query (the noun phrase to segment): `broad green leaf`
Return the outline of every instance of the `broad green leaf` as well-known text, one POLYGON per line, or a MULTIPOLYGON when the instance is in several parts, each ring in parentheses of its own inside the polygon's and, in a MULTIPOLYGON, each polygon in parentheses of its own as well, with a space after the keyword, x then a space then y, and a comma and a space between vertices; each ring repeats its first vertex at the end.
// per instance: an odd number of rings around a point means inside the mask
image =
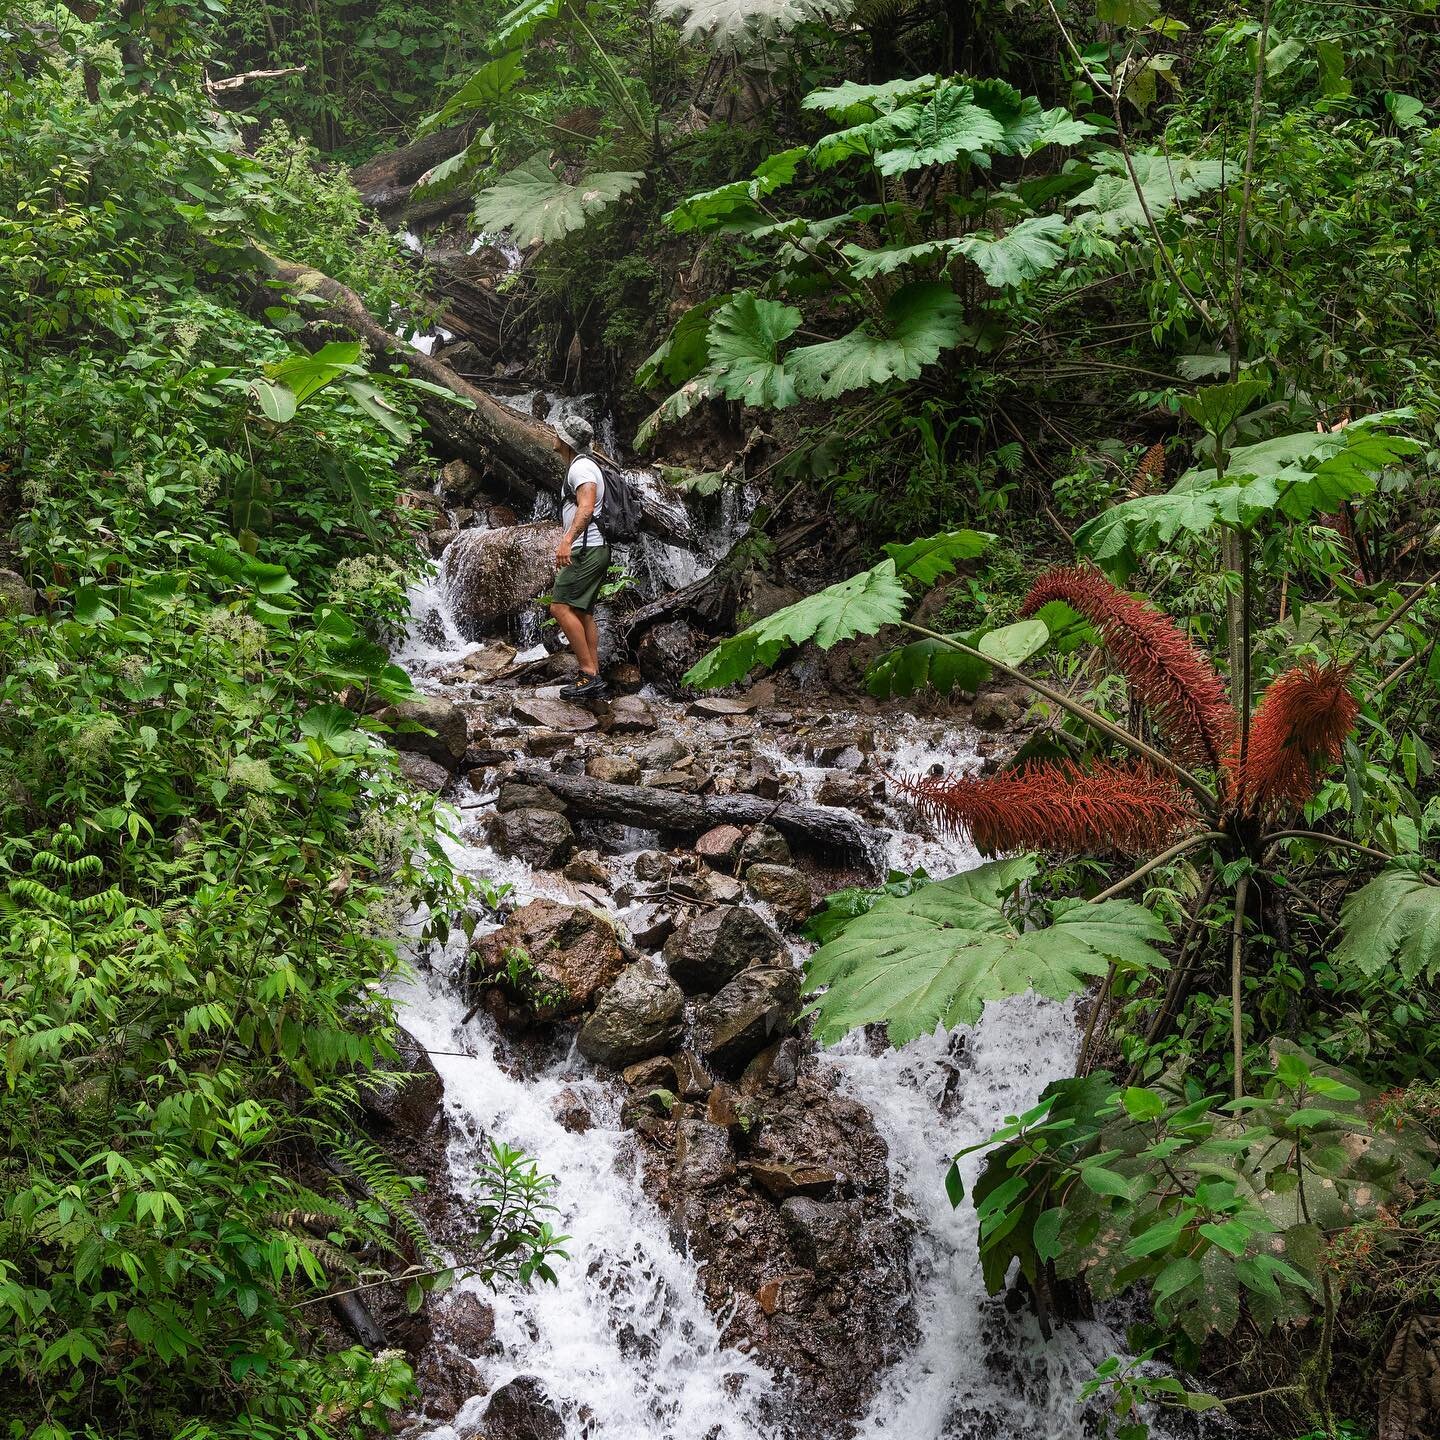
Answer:
POLYGON ((760 299, 748 291, 740 293, 713 314, 708 333, 711 366, 708 373, 715 388, 727 397, 757 407, 781 409, 796 401, 796 388, 785 365, 778 358, 778 346, 799 327, 802 317, 797 309, 778 302, 760 299))
POLYGON ((678 232, 709 230, 718 228, 738 215, 758 216, 755 203, 792 181, 808 149, 802 146, 771 155, 758 165, 749 180, 739 180, 690 196, 663 217, 665 223, 678 232))
POLYGON ((871 695, 882 699, 897 696, 908 696, 927 686, 946 696, 957 690, 974 692, 994 673, 985 662, 931 638, 923 638, 890 652, 873 662, 866 674, 866 688, 871 695))
POLYGON ((491 158, 494 152, 494 127, 486 127, 465 149, 432 167, 421 175, 410 188, 409 197, 411 201, 430 200, 460 190, 468 185, 491 158))
POLYGON ((1421 976, 1430 984, 1440 975, 1440 887, 1426 882, 1416 870, 1396 867, 1385 870, 1362 888, 1348 896, 1341 910, 1343 938, 1331 956, 1337 970, 1352 967, 1367 976, 1375 976, 1393 967, 1408 986, 1421 976))
POLYGON ((988 283, 997 289, 1020 285, 1055 268, 1065 256, 1058 241, 1068 228, 1063 218, 1054 214, 1027 218, 999 237, 977 235, 964 237, 956 242, 956 248, 976 264, 988 283))
POLYGON ((990 659, 1013 668, 1022 664, 1045 647, 1049 639, 1049 631, 1044 622, 1037 618, 1029 618, 985 633, 979 639, 977 648, 990 659))
POLYGON ((936 76, 929 74, 911 79, 898 79, 875 85, 846 81, 838 85, 814 90, 801 101, 803 109, 824 111, 833 121, 847 125, 861 123, 893 110, 899 105, 929 93, 937 83, 936 76))
POLYGON ((1041 1261, 1050 1261, 1058 1257, 1063 1247, 1060 1238, 1060 1233, 1065 1219, 1064 1211, 1058 1207, 1044 1210, 1037 1218, 1032 1228, 1032 1242, 1041 1261))
POLYGON ((785 650, 812 640, 824 650, 859 634, 870 634, 903 618, 910 598, 892 560, 887 558, 871 569, 810 596, 763 619, 715 647, 686 674, 683 682, 700 689, 717 688, 740 680, 758 665, 771 665, 785 650))
POLYGON ((1225 177, 1222 162, 1144 151, 1131 152, 1136 175, 1133 182, 1120 151, 1106 151, 1095 157, 1096 176, 1090 187, 1067 202, 1068 207, 1082 211, 1084 219, 1106 234, 1145 226, 1145 207, 1156 221, 1177 205, 1218 187, 1225 177))
POLYGON ((1396 126, 1401 129, 1417 129, 1425 127, 1423 119, 1424 105, 1420 99, 1407 94, 1395 92, 1385 92, 1384 99, 1386 109, 1396 126))
POLYGON ((848 15, 853 6, 853 0, 654 0, 654 13, 659 19, 672 20, 679 24, 685 39, 692 41, 702 39, 718 50, 745 49, 766 37, 785 33, 806 22, 835 20, 848 15))
POLYGON ((1169 937, 1157 917, 1129 901, 1053 906, 1051 926, 1021 931, 1005 912, 1003 901, 1038 868, 1033 856, 991 862, 906 896, 882 899, 811 956, 805 975, 819 1038, 829 1044, 860 1025, 885 1021, 892 1044, 902 1045, 941 1026, 976 1022, 986 1002, 1033 991, 1060 999, 1081 990, 1091 976, 1105 973, 1112 962, 1127 970, 1163 968, 1165 961, 1154 947, 1169 937))
POLYGON ((375 420, 402 444, 409 444, 413 434, 412 429, 403 419, 395 406, 369 381, 358 379, 347 379, 342 382, 344 388, 365 413, 375 420))
POLYGON ((906 543, 889 542, 881 547, 894 562, 897 574, 928 587, 942 576, 953 573, 955 560, 978 558, 996 538, 987 533, 970 530, 959 530, 943 533, 906 543))
POLYGON ((417 130, 417 139, 451 124, 461 117, 493 105, 513 89, 521 74, 522 53, 517 49, 486 63, 468 77, 437 111, 422 120, 417 130))
POLYGON ((880 151, 902 139, 911 123, 911 112, 907 107, 894 112, 883 113, 871 120, 861 122, 823 136, 810 148, 808 160, 818 170, 829 170, 854 155, 872 158, 880 151))
POLYGON ((635 444, 638 449, 645 449, 663 425, 682 419, 700 404, 720 394, 710 372, 702 372, 682 385, 643 420, 636 431, 635 444))
POLYGON ((889 274, 905 266, 922 264, 943 257, 947 265, 960 251, 960 241, 955 238, 941 238, 916 243, 888 246, 873 250, 851 243, 842 246, 844 255, 851 260, 850 274, 855 278, 863 280, 889 274))
POLYGON ((636 385, 646 389, 661 378, 674 386, 682 385, 703 370, 709 361, 709 323, 714 311, 731 300, 734 296, 728 293, 710 297, 694 306, 677 320, 666 340, 642 362, 636 374, 636 385))
POLYGON ((558 17, 564 7, 565 0, 521 0, 518 4, 499 19, 497 32, 489 39, 490 46, 495 49, 508 48, 514 49, 522 45, 539 27, 558 17))
POLYGON ((937 282, 915 282, 899 289, 886 306, 883 334, 867 320, 842 338, 793 350, 786 362, 798 392, 815 398, 832 399, 853 389, 882 385, 892 380, 913 380, 946 349, 956 346, 968 335, 962 299, 948 286, 937 282))
POLYGON ((1267 382, 1253 379, 1242 379, 1232 383, 1204 387, 1192 395, 1181 397, 1180 402, 1182 409, 1211 435, 1222 436, 1255 402, 1269 392, 1270 387, 1267 382))
POLYGON ((295 394, 285 386, 276 384, 266 379, 258 378, 250 382, 249 390, 256 400, 263 415, 274 423, 286 423, 296 415, 298 404, 295 394))
POLYGON ((905 125, 904 136, 877 153, 876 164, 882 175, 896 175, 934 164, 949 164, 963 155, 971 157, 985 154, 1002 145, 1005 135, 1004 127, 991 111, 973 102, 973 90, 967 85, 946 84, 941 87, 921 109, 904 112, 914 117, 905 125))
POLYGON ((537 244, 551 243, 583 227, 592 216, 635 189, 644 178, 641 172, 607 172, 586 174, 573 185, 552 173, 543 152, 539 152, 476 196, 474 223, 480 231, 508 233, 521 248, 537 244))

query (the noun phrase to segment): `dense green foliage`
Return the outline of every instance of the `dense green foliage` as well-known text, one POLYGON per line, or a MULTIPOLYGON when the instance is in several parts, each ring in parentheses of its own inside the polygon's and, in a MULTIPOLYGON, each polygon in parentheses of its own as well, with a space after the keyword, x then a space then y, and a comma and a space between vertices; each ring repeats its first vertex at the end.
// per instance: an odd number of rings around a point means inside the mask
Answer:
MULTIPOLYGON (((741 630, 691 671, 693 685, 726 686, 804 646, 890 641, 865 675, 872 696, 952 695, 1007 676, 1037 687, 1021 764, 1065 762, 1079 787, 1128 755, 1184 786, 1196 813, 1178 848, 1036 845, 956 879, 905 876, 831 897, 808 978, 819 1035, 882 1022, 898 1044, 1029 988, 1087 998, 1078 1073, 999 1131, 974 1190, 986 1279, 999 1290, 1013 1264, 1046 1323, 1074 1289, 1148 1297, 1131 1349, 1096 1372, 1126 1440, 1144 1434, 1141 1401, 1227 1410, 1260 1434, 1357 1435, 1396 1337, 1438 1313, 1440 806, 1432 745, 1440 722, 1436 118, 1434 9, 1297 0, 1163 12, 1155 0, 961 6, 922 0, 663 0, 652 8, 559 0, 74 5, 9 7, 0 95, 0 565, 20 572, 0 622, 0 1038, 6 1077, 0 1186, 0 1373, 18 1437, 366 1435, 405 1397, 404 1362, 327 1343, 302 1303, 395 1269, 440 1270, 406 1204, 413 1186, 356 1135, 365 1077, 396 1063, 385 996, 400 918, 421 906, 443 923, 462 898, 437 846, 434 808, 402 787, 375 711, 408 692, 383 651, 417 555, 397 476, 417 455, 416 389, 342 337, 309 333, 304 302, 264 289, 263 251, 324 269, 394 328, 426 318, 415 271, 326 158, 433 134, 446 155, 413 186, 417 205, 462 196, 472 224, 526 251, 504 288, 532 375, 606 390, 625 426, 695 496, 744 483, 762 496, 746 563, 764 564, 775 517, 823 516, 834 584, 741 630), (1228 686, 1241 753, 1182 756, 1133 665, 1063 600, 1017 613, 1037 570, 1082 559, 1148 596, 1228 686), (1276 679, 1332 662, 1359 716, 1285 806, 1247 810, 1233 778, 1276 679), (295 66, 228 99, 201 77, 295 66), (1196 1386, 1145 1366, 1154 1357, 1202 1377, 1196 1386)), ((546 1274, 545 1179, 498 1150, 482 1184, 524 1196, 515 1237, 487 1234, 499 1210, 481 1206, 474 1265, 486 1273, 546 1274)))
MULTIPOLYGON (((404 1356, 336 1345, 305 1301, 408 1271, 416 1297, 448 1272, 410 1206, 418 1186, 364 1136, 359 1100, 400 1070, 384 981, 397 971, 400 924, 413 913, 440 937, 463 896, 441 850, 438 813, 403 782, 374 710, 412 691, 379 642, 403 615, 405 581, 418 556, 408 512, 397 507, 412 422, 405 381, 368 375, 356 346, 334 344, 314 358, 291 341, 304 319, 249 273, 256 243, 329 263, 382 310, 414 298, 393 239, 340 240, 358 219, 353 196, 310 174, 305 154, 274 135, 252 159, 196 86, 183 17, 149 58, 146 85, 120 67, 125 32, 66 24, 58 50, 36 10, 35 53, 13 53, 0 80, 0 476, 0 563, 17 574, 0 594, 0 1054, 0 1382, 9 1434, 40 1437, 318 1436, 374 1434, 411 1390, 404 1356), (93 101, 64 56, 77 49, 93 68, 93 101)), ((546 1178, 501 1148, 479 1182, 507 1204, 476 1211, 474 1252, 457 1258, 483 1273, 547 1273, 546 1178)))

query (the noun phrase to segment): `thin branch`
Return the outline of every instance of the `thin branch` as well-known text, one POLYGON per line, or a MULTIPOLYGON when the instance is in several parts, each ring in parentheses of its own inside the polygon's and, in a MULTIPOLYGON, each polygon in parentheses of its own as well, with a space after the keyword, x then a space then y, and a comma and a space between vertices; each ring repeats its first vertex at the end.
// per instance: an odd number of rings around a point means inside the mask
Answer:
POLYGON ((1242 981, 1243 959, 1243 926, 1251 876, 1247 873, 1240 878, 1235 892, 1235 911, 1232 936, 1231 974, 1233 1092, 1236 1100, 1242 1099, 1244 1092, 1243 1067, 1242 981))
POLYGON ((1041 680, 1035 679, 952 637, 908 621, 898 621, 899 627, 940 642, 957 651, 978 659, 996 671, 1040 694, 1099 732, 1131 749, 1170 774, 1193 792, 1212 817, 1219 817, 1217 797, 1196 776, 1162 752, 1041 680))
MULTIPOLYGON (((1285 830, 1272 833, 1265 838, 1269 841, 1277 841, 1289 839, 1303 839, 1336 846, 1365 854, 1388 864, 1400 857, 1340 836, 1304 830, 1285 830)), ((1429 884, 1440 885, 1440 881, 1420 871, 1420 878, 1429 884)))
POLYGON ((204 84, 206 90, 210 95, 240 90, 254 81, 279 78, 306 73, 307 66, 301 65, 287 68, 253 70, 230 77, 214 80, 206 78, 204 84))
POLYGON ((433 1269, 409 1271, 345 1289, 326 1293, 295 1302, 294 1308, 300 1308, 391 1285, 406 1284, 416 1280, 444 1275, 467 1267, 451 1265, 433 1269))
POLYGON ((1087 903, 1097 904, 1111 898, 1151 872, 1189 849, 1210 841, 1222 841, 1228 838, 1222 831, 1206 831, 1181 841, 1154 857, 1115 884, 1089 899, 1087 903))
POLYGON ((1420 583, 1413 595, 1400 605, 1374 630, 1367 637, 1366 648, 1371 648, 1433 588, 1440 582, 1440 570, 1420 583))
POLYGON ((1412 655, 1391 670, 1384 678, 1368 691, 1365 697, 1366 704, 1372 702, 1386 691, 1416 665, 1427 660, 1436 648, 1438 641, 1433 639, 1428 646, 1412 655))

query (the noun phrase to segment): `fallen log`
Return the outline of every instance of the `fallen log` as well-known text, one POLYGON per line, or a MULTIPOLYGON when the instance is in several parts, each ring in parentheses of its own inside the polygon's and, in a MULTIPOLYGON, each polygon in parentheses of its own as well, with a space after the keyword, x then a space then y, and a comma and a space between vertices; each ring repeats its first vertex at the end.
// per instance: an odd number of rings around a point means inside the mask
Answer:
POLYGON ((769 823, 788 837, 812 847, 871 864, 879 838, 875 831, 843 810, 771 802, 753 795, 703 796, 639 786, 615 784, 557 772, 550 768, 520 764, 514 771, 515 779, 546 788, 570 810, 581 817, 625 822, 640 827, 695 833, 723 824, 742 825, 769 823))
MULTIPOLYGON (((350 177, 364 204, 383 213, 401 211, 406 207, 414 182, 437 164, 464 149, 468 142, 469 126, 462 125, 435 132, 396 149, 368 160, 351 170, 350 177)), ((466 203, 468 198, 463 191, 454 196, 449 208, 458 208, 466 203)))
MULTIPOLYGON (((561 494, 566 468, 556 448, 553 430, 509 408, 435 358, 413 348, 374 319, 354 291, 320 271, 269 254, 256 248, 257 263, 270 282, 327 302, 308 311, 310 320, 346 330, 367 343, 373 355, 406 365, 416 375, 470 403, 468 408, 419 391, 415 399, 441 451, 468 460, 519 498, 532 501, 539 493, 561 494)), ((692 539, 686 511, 672 497, 652 488, 640 488, 641 529, 672 544, 685 545, 692 539)), ((257 310, 274 303, 268 294, 257 310)))

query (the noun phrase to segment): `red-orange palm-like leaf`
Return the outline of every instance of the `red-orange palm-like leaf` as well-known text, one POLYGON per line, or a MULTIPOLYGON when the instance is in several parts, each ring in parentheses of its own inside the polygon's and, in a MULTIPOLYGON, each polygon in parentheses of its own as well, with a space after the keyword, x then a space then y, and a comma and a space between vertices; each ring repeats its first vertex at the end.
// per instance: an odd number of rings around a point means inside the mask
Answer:
POLYGON ((1272 814, 1305 806, 1315 795, 1321 772, 1341 759, 1345 740, 1352 730, 1360 707, 1348 688, 1350 666, 1322 666, 1311 660, 1284 673, 1269 685, 1253 715, 1244 765, 1240 765, 1238 741, 1227 761, 1231 798, 1237 809, 1246 814, 1272 814))
POLYGON ((1219 766, 1231 745, 1235 724, 1223 681, 1212 663, 1168 616, 1110 583, 1095 567, 1083 565, 1053 570, 1038 578, 1020 610, 1027 617, 1053 599, 1066 602, 1094 626, 1115 663, 1150 713, 1179 760, 1219 766))
POLYGON ((923 812, 943 827, 967 831, 978 849, 987 855, 1022 849, 1042 849, 1073 854, 1119 852, 1130 856, 1160 848, 1192 828, 1198 819, 1192 799, 1167 776, 1146 766, 1097 763, 1086 769, 1069 762, 1033 762, 989 777, 930 776, 899 780, 923 812))

